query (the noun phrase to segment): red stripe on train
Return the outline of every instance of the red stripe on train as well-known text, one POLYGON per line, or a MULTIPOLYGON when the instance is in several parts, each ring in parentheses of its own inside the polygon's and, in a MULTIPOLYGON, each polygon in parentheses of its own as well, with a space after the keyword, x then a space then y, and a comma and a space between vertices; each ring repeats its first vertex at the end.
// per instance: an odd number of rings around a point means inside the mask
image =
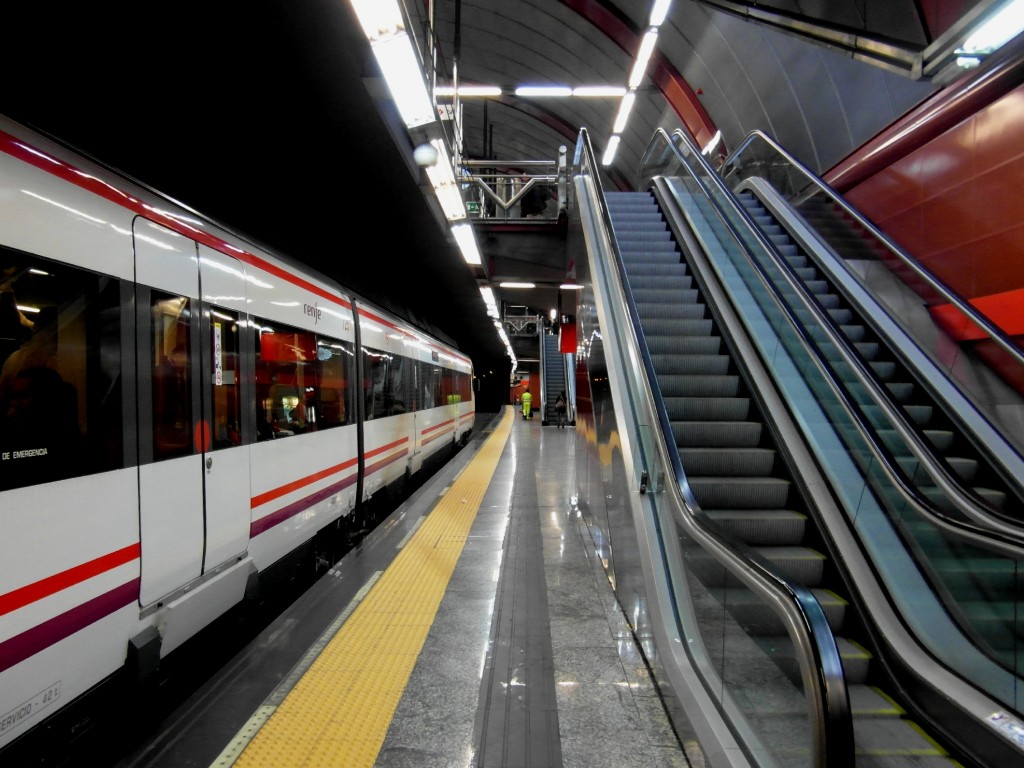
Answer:
POLYGON ((454 423, 455 419, 451 419, 437 424, 427 428, 421 431, 421 435, 425 435, 431 432, 444 427, 448 427, 450 429, 454 423))
POLYGON ((48 577, 0 596, 0 616, 4 615, 103 573, 139 558, 140 552, 139 542, 48 577))
POLYGON ((403 438, 369 451, 365 453, 365 458, 370 458, 385 452, 408 442, 408 437, 403 437, 403 438))
POLYGON ((0 151, 118 205, 128 210, 158 222, 178 233, 212 248, 224 254, 240 260, 345 308, 351 308, 351 303, 321 288, 298 277, 288 270, 271 264, 256 255, 231 244, 218 237, 198 229, 192 224, 178 219, 169 213, 154 207, 115 187, 4 132, 0 130, 0 151))
MULTIPOLYGON (((252 538, 274 527, 303 512, 316 503, 354 484, 357 479, 354 474, 341 481, 310 495, 294 502, 272 513, 252 522, 250 526, 250 537, 252 538)), ((389 464, 408 455, 408 449, 404 449, 387 458, 365 468, 367 476, 389 464)), ((391 444, 375 450, 371 454, 380 454, 383 450, 405 443, 408 439, 403 439, 391 444)))
POLYGON ((354 457, 342 463, 325 469, 304 478, 299 479, 251 498, 250 506, 251 510, 294 491, 300 489, 331 475, 349 469, 357 463, 354 457))
POLYGON ((354 473, 346 478, 282 508, 257 520, 252 521, 250 527, 250 538, 254 538, 258 535, 309 509, 312 505, 356 483, 356 477, 354 473))

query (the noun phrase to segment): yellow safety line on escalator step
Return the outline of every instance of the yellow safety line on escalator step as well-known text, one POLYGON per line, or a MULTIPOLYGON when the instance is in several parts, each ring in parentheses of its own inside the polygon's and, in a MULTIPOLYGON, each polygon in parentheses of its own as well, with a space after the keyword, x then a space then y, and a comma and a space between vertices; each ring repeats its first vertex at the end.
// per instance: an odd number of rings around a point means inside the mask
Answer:
POLYGON ((428 633, 512 428, 514 411, 507 407, 500 423, 470 463, 420 525, 418 530, 287 696, 248 743, 234 764, 240 768, 263 767, 283 768, 325 766, 373 766, 394 713, 428 633))

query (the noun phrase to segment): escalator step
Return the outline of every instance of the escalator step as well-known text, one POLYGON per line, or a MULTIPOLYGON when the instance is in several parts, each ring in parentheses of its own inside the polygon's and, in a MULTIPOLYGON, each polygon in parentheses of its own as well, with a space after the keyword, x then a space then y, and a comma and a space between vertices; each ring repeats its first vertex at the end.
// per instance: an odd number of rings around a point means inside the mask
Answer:
POLYGON ((742 421, 748 417, 750 410, 750 398, 740 397, 719 398, 666 396, 663 398, 670 421, 742 421))
POLYGON ((751 511, 745 510, 718 509, 706 511, 707 517, 745 542, 752 545, 765 544, 777 545, 786 544, 797 544, 802 540, 806 529, 807 516, 799 512, 784 509, 751 511))
POLYGON ((644 321, 643 325, 644 333, 648 336, 693 336, 706 337, 710 336, 713 330, 713 324, 711 318, 657 318, 650 321, 644 321))
POLYGON ((672 285, 666 286, 664 280, 659 287, 643 287, 631 280, 630 289, 635 302, 638 303, 655 305, 661 303, 673 305, 675 309, 683 309, 679 305, 686 303, 694 303, 698 301, 698 293, 695 289, 672 285))
POLYGON ((640 316, 646 319, 659 320, 694 319, 701 319, 706 315, 703 304, 694 304, 654 303, 646 301, 642 302, 637 300, 637 309, 640 316))
POLYGON ((739 393, 740 381, 738 376, 734 375, 711 376, 701 375, 674 375, 670 376, 658 377, 659 385, 664 396, 715 397, 734 397, 739 393))
POLYGON ((856 718, 899 718, 906 715, 905 710, 896 702, 875 686, 854 684, 847 687, 851 709, 856 718))
MULTIPOLYGON (((719 352, 722 346, 720 337, 708 335, 677 336, 673 335, 648 335, 647 338, 649 353, 654 354, 715 354, 719 352)), ((710 321, 706 322, 710 325, 710 321)))
MULTIPOLYGON (((731 448, 739 453, 744 449, 755 447, 760 443, 764 427, 760 421, 688 421, 684 422, 673 422, 671 426, 677 445, 681 448, 705 449, 712 448, 731 448)), ((683 463, 689 475, 691 470, 683 463)), ((739 472, 730 472, 733 476, 739 472)))
POLYGON ((820 584, 823 576, 826 559, 825 555, 809 547, 797 546, 758 546, 753 548, 773 564, 781 575, 805 586, 812 587, 820 584))
POLYGON ((731 361, 730 357, 726 355, 705 355, 693 354, 684 356, 656 354, 651 356, 660 380, 663 375, 669 376, 679 374, 724 375, 728 373, 731 361))
POLYGON ((788 480, 772 477, 705 477, 689 477, 691 487, 698 502, 705 509, 776 509, 786 507, 791 488, 788 480))
MULTIPOLYGON (((702 445, 697 448, 680 447, 679 452, 681 461, 688 477, 692 478, 702 476, 769 476, 775 465, 776 453, 773 449, 752 447, 739 450, 731 446, 724 448, 713 448, 702 445)), ((780 524, 780 519, 770 521, 774 524, 780 524)))
POLYGON ((722 339, 717 336, 653 336, 647 335, 647 349, 652 354, 716 354, 722 347, 722 339))

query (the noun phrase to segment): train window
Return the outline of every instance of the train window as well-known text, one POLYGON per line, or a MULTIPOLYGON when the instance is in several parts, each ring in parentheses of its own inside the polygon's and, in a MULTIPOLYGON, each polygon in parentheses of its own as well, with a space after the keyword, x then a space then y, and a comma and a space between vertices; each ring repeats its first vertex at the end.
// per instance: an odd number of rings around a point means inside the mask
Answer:
POLYGON ((424 368, 424 397, 423 408, 430 408, 442 405, 445 403, 443 388, 444 369, 434 365, 426 365, 424 368))
POLYGON ((467 402, 472 398, 471 389, 471 378, 469 374, 461 371, 454 371, 455 381, 455 386, 456 402, 467 402))
POLYGON ((391 379, 389 372, 392 356, 385 352, 364 348, 363 352, 366 383, 364 391, 364 413, 367 420, 388 416, 389 405, 393 398, 391 390, 391 379))
POLYGON ((349 385, 354 358, 352 345, 344 342, 320 337, 317 346, 319 410, 319 419, 320 429, 348 424, 351 411, 349 400, 351 389, 349 385))
POLYGON ((412 362, 401 356, 394 355, 389 362, 388 376, 389 384, 389 390, 391 399, 387 409, 389 415, 405 413, 407 411, 406 396, 403 384, 404 383, 403 372, 405 365, 412 362))
POLYGON ((211 366, 212 446, 214 450, 241 445, 240 357, 239 352, 240 338, 238 313, 215 307, 210 310, 210 337, 211 366))
POLYGON ((350 422, 349 389, 353 356, 352 345, 305 331, 256 319, 256 370, 257 440, 274 439, 343 425, 350 422))
POLYGON ((414 367, 415 362, 402 356, 375 350, 364 348, 364 370, 366 371, 367 385, 364 393, 366 418, 370 419, 405 413, 415 408, 414 404, 409 402, 409 397, 414 391, 407 383, 405 371, 414 367))
POLYGON ((0 489, 10 489, 122 467, 124 463, 121 380, 120 282, 114 279, 0 247, 0 489))
POLYGON ((420 400, 420 383, 422 363, 416 360, 408 359, 403 367, 403 380, 402 385, 406 406, 409 411, 414 411, 419 410, 422 406, 420 400))
POLYGON ((153 457, 156 461, 189 455, 193 452, 193 428, 190 326, 191 322, 191 301, 187 298, 153 290, 150 302, 152 341, 153 414, 153 457))
POLYGON ((443 390, 444 402, 448 404, 456 404, 459 400, 459 395, 457 383, 457 372, 450 369, 445 369, 443 376, 443 390))

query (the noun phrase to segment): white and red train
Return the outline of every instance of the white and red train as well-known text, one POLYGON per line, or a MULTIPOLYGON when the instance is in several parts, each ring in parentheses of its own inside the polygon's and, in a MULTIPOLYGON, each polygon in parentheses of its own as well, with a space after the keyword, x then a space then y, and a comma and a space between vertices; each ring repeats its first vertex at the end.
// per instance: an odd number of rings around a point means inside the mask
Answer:
POLYGON ((303 558, 329 562, 335 541, 368 500, 464 442, 474 425, 473 370, 468 357, 298 264, 293 264, 13 122, 0 118, 0 694, 0 749, 13 743, 90 690, 119 674, 144 675, 188 639, 258 590, 274 567, 303 558))

